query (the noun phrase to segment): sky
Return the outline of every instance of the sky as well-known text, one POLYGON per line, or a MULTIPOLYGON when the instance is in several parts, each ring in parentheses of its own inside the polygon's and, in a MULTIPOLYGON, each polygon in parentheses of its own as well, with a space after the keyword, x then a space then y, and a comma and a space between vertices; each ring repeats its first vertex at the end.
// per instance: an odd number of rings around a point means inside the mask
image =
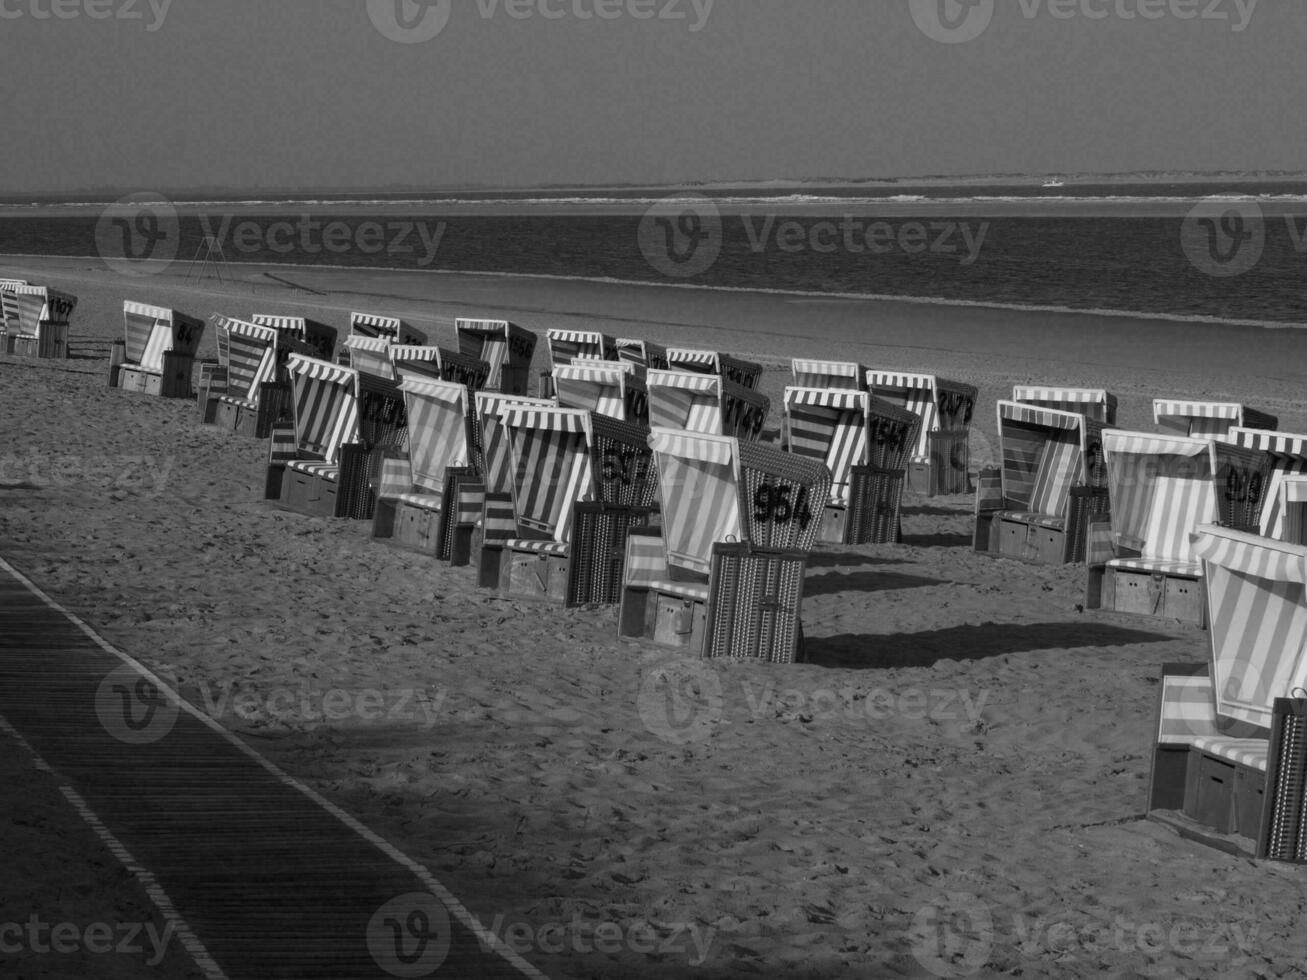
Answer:
POLYGON ((1307 170, 1306 76, 1307 20, 1299 0, 872 0, 293 0, 0 0, 0 68, 8 95, 0 105, 0 192, 52 192, 103 186, 158 192, 194 187, 532 186, 1015 173, 1083 173, 1146 170, 1307 170))

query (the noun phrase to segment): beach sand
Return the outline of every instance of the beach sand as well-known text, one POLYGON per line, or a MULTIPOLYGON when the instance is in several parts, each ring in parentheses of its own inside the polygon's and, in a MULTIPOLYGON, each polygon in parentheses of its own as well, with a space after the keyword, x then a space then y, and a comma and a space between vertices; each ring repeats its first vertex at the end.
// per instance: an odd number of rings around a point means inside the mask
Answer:
POLYGON ((733 350, 765 362, 774 406, 795 353, 934 372, 979 386, 972 464, 994 459, 994 401, 1022 382, 1104 386, 1121 397, 1120 426, 1151 430, 1150 400, 1159 394, 1238 399, 1280 416, 1282 430, 1307 431, 1307 332, 1090 316, 538 279, 231 266, 227 283, 169 275, 124 279, 87 260, 8 259, 1 271, 78 294, 68 362, 0 360, 0 554, 121 648, 173 680, 189 699, 434 871, 488 926, 519 940, 527 958, 553 977, 822 977, 960 975, 973 963, 987 976, 1295 976, 1307 949, 1299 924, 1307 876, 1293 868, 1255 865, 1185 841, 1142 817, 1160 664, 1206 657, 1206 634, 1174 623, 1083 611, 1084 567, 1041 568, 972 554, 970 497, 906 498, 904 546, 819 548, 810 561, 803 610, 808 663, 788 667, 744 662, 688 664, 662 651, 617 642, 615 609, 564 610, 478 594, 473 573, 369 542, 368 525, 314 520, 275 511, 261 501, 267 445, 198 426, 193 402, 154 400, 105 388, 109 342, 121 335, 124 298, 173 307, 193 315, 306 314, 346 330, 350 310, 400 315, 451 345, 455 315, 505 316, 541 334, 551 326, 586 327, 673 344, 733 350), (664 677, 697 673, 702 691, 672 705, 685 727, 669 727, 664 677), (595 950, 594 924, 612 923, 615 938, 595 950))

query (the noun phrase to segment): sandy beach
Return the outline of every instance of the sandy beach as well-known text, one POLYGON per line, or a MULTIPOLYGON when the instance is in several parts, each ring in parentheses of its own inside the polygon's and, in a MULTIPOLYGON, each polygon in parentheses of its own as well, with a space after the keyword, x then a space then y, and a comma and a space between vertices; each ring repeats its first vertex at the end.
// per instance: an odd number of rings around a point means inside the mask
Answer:
MULTIPOLYGON (((1151 399, 1163 395, 1240 400, 1278 416, 1282 431, 1307 431, 1307 331, 866 300, 492 276, 231 265, 225 280, 185 281, 183 265, 164 275, 126 279, 92 261, 6 257, 0 272, 77 294, 68 361, 0 359, 0 552, 36 583, 273 760, 430 868, 491 929, 520 937, 523 955, 551 977, 959 977, 973 964, 982 976, 1280 977, 1301 975, 1307 872, 1231 859, 1142 819, 1160 664, 1206 658, 1206 634, 1174 623, 1083 611, 1084 567, 1038 568, 972 553, 970 496, 905 499, 905 545, 817 549, 810 561, 803 608, 807 663, 786 667, 742 662, 684 663, 661 651, 617 642, 615 609, 563 609, 504 600, 475 590, 474 573, 370 542, 368 525, 317 521, 273 510, 261 500, 268 446, 198 425, 193 402, 157 400, 106 389, 107 358, 128 298, 199 315, 307 314, 346 331, 351 310, 397 315, 451 346, 455 316, 503 316, 541 334, 534 371, 545 366, 544 330, 564 326, 739 353, 764 362, 774 430, 791 355, 833 357, 944 375, 978 385, 972 465, 996 458, 994 403, 1019 382, 1105 387, 1120 397, 1120 427, 1152 430, 1151 399), (678 694, 679 725, 667 724, 667 676, 695 676, 700 695, 678 694), (951 945, 938 937, 950 921, 971 924, 951 945), (596 925, 613 924, 620 939, 596 945, 596 925)), ((4 885, 17 893, 37 888, 37 861, 4 885)), ((69 844, 93 861, 96 841, 69 844)), ((199 355, 214 357, 214 337, 207 333, 199 355)))

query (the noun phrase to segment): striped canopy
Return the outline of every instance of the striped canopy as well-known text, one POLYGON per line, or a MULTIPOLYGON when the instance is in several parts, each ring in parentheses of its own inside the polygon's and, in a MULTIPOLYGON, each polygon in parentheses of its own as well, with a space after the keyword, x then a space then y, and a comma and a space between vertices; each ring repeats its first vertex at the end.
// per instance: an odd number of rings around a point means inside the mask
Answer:
POLYGON ((541 408, 512 404, 501 410, 500 420, 508 439, 512 461, 512 488, 515 518, 519 534, 528 538, 545 538, 564 543, 570 543, 574 503, 595 498, 595 476, 592 463, 590 413, 579 409, 541 408))
POLYGON ((297 449, 303 453, 321 457, 327 464, 337 463, 340 446, 358 440, 357 371, 327 361, 292 353, 286 366, 294 391, 294 415, 297 449))
POLYGON ((718 376, 679 371, 650 370, 646 378, 649 402, 649 419, 651 426, 717 435, 723 434, 724 423, 722 398, 724 381, 718 376))
POLYGON ((1187 562, 1193 560, 1190 534, 1197 525, 1214 523, 1219 515, 1213 480, 1217 469, 1215 446, 1212 440, 1107 429, 1102 436, 1107 467, 1113 537, 1117 544, 1139 551, 1144 559, 1187 562))
POLYGON ((547 410, 558 406, 551 400, 525 397, 496 392, 478 391, 474 395, 473 438, 477 469, 482 476, 487 493, 506 494, 512 492, 512 457, 507 437, 500 420, 501 412, 510 405, 547 410))
POLYGON ((1103 389, 1031 386, 1027 385, 1017 385, 1013 387, 1012 401, 1028 403, 1064 411, 1080 412, 1109 425, 1115 424, 1118 402, 1117 398, 1103 389))
POLYGON ((978 392, 973 386, 931 375, 869 368, 866 372, 866 385, 873 395, 887 400, 919 416, 921 423, 913 458, 918 461, 929 461, 929 435, 933 432, 968 429, 978 392))
POLYGON ((77 296, 48 287, 23 283, 16 285, 11 290, 16 304, 17 332, 27 336, 37 337, 41 323, 67 324, 78 303, 77 296))
POLYGON ((861 390, 865 385, 865 367, 855 362, 821 360, 794 358, 791 363, 794 386, 798 388, 835 388, 861 390))
POLYGON ((829 468, 832 474, 831 501, 845 506, 849 500, 853 467, 867 464, 869 449, 869 425, 870 396, 866 391, 843 388, 816 388, 791 386, 785 389, 784 400, 790 452, 821 461, 829 468))
POLYGON ((1215 526, 1198 527, 1195 556, 1204 562, 1213 684, 1218 716, 1269 728, 1275 697, 1292 697, 1296 689, 1307 688, 1307 548, 1215 526))
POLYGON ((649 369, 667 369, 668 365, 666 348, 641 339, 631 338, 618 338, 615 343, 618 359, 649 369))
POLYGON ((428 377, 408 376, 401 382, 400 389, 404 398, 408 424, 408 448, 413 484, 425 493, 437 496, 443 495, 446 467, 467 466, 471 460, 470 428, 467 390, 464 385, 428 377))
POLYGON ((464 384, 471 393, 481 390, 485 385, 490 373, 489 365, 483 360, 434 345, 391 345, 390 356, 397 376, 402 377, 411 374, 432 377, 447 381, 464 384))
POLYGON ((602 362, 578 363, 556 366, 553 372, 556 402, 560 407, 582 409, 625 421, 628 417, 628 384, 632 383, 627 370, 634 367, 631 363, 602 362))
POLYGON ((1264 501, 1260 529, 1262 534, 1273 539, 1292 541, 1296 540, 1289 523, 1292 516, 1286 506, 1287 500, 1283 492, 1286 483, 1307 474, 1307 435, 1284 433, 1236 426, 1230 429, 1227 438, 1236 445, 1269 453, 1274 461, 1269 485, 1264 490, 1264 501))
POLYGON ((1165 399, 1154 399, 1153 406, 1155 423, 1164 431, 1193 437, 1206 436, 1224 437, 1234 427, 1242 424, 1244 408, 1240 403, 1188 401, 1165 399))
POLYGON ((654 452, 660 485, 665 554, 669 566, 704 575, 710 571, 712 544, 721 541, 742 541, 744 536, 740 511, 740 476, 738 443, 734 438, 656 427, 651 429, 649 443, 654 452))
POLYGON ((721 355, 717 352, 705 350, 682 348, 669 348, 667 352, 669 369, 718 375, 722 375, 721 355))
POLYGON ((617 360, 616 340, 600 332, 557 329, 549 329, 546 334, 551 363, 555 368, 570 364, 576 360, 617 360))
POLYGON ((124 301, 124 318, 125 356, 128 363, 137 364, 149 371, 161 372, 163 355, 169 351, 193 356, 203 335, 204 322, 173 310, 131 301, 124 301))
POLYGON ((330 360, 335 349, 337 337, 336 329, 308 318, 261 314, 255 314, 250 319, 257 325, 270 327, 303 343, 316 352, 319 359, 330 360))
POLYGON ((1101 450, 1102 423, 1077 412, 1069 412, 1001 399, 997 404, 997 423, 1002 461, 1002 485, 1005 509, 1061 518, 1068 518, 1072 487, 1085 484, 1092 462, 1089 458, 1091 448, 1096 456, 1101 450))
POLYGON ((215 313, 209 320, 219 337, 224 338, 228 351, 228 396, 248 400, 257 396, 261 384, 273 381, 275 377, 277 332, 272 328, 260 326, 215 313))
POLYGON ((531 362, 536 344, 535 334, 507 321, 482 319, 458 318, 455 324, 460 353, 487 363, 489 370, 484 386, 495 390, 503 387, 503 369, 506 365, 525 370, 531 362))
POLYGON ((395 366, 391 356, 391 350, 394 345, 388 336, 371 336, 360 334, 352 334, 344 341, 344 346, 349 353, 350 365, 356 371, 389 380, 396 380, 395 366))
POLYGON ((362 337, 387 338, 390 342, 409 345, 426 344, 426 335, 399 318, 355 312, 351 314, 350 337, 362 337))
POLYGON ((18 305, 15 291, 18 286, 27 284, 25 280, 11 279, 0 279, 0 316, 6 326, 13 326, 16 330, 18 319, 18 305))

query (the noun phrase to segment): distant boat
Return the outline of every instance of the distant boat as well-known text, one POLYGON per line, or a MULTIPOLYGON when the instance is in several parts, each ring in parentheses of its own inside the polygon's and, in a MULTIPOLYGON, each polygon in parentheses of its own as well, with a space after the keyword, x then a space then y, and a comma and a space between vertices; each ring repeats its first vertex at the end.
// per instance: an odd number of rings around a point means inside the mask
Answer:
POLYGON ((1045 188, 1059 188, 1064 186, 1064 182, 1056 179, 1048 179, 1042 186, 1045 188))

